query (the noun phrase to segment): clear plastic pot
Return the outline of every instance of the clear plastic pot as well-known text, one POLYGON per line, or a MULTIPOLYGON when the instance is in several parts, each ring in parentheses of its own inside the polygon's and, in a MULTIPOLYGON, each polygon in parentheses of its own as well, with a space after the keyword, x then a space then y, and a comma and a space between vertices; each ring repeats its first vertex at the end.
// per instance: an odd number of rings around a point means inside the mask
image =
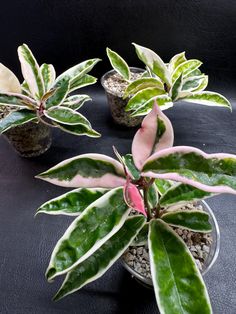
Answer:
MULTIPOLYGON (((105 91, 107 98, 108 104, 110 108, 112 117, 113 119, 117 124, 129 127, 134 127, 140 125, 143 119, 143 117, 130 117, 130 112, 125 112, 125 108, 129 100, 129 98, 123 99, 123 95, 120 91, 116 92, 110 89, 106 86, 105 81, 110 77, 117 73, 116 72, 115 70, 108 71, 110 72, 105 73, 101 79, 101 83, 105 91)), ((131 67, 130 68, 131 72, 134 73, 140 73, 144 72, 144 70, 139 68, 131 67)))
MULTIPOLYGON (((201 272, 203 276, 209 271, 214 264, 218 256, 220 248, 220 233, 218 224, 216 219, 211 209, 208 204, 204 201, 200 201, 199 204, 202 205, 204 211, 208 213, 209 215, 209 222, 210 222, 212 226, 212 230, 211 235, 213 240, 211 246, 210 245, 210 250, 201 272)), ((131 267, 128 265, 124 258, 121 258, 122 265, 130 272, 133 277, 143 285, 149 288, 152 288, 153 286, 152 280, 149 278, 144 277, 144 276, 136 271, 131 267)))
POLYGON ((20 156, 28 158, 31 157, 35 157, 40 155, 47 151, 50 147, 52 142, 51 129, 50 127, 40 122, 36 123, 37 122, 29 122, 24 124, 10 129, 4 133, 5 136, 9 142, 20 156))

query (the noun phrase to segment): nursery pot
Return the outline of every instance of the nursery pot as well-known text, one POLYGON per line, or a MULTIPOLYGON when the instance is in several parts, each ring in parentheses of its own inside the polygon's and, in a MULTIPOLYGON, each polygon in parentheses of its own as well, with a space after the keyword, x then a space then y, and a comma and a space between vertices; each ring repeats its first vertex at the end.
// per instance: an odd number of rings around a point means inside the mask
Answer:
POLYGON ((52 142, 51 129, 50 127, 40 122, 29 122, 22 125, 20 125, 10 129, 4 133, 5 136, 9 142, 13 147, 18 154, 23 157, 35 157, 40 155, 47 151, 50 147, 52 142))
MULTIPOLYGON (((123 99, 124 91, 129 84, 119 76, 115 70, 111 70, 103 75, 101 79, 101 83, 105 91, 107 98, 108 104, 110 108, 112 117, 117 124, 129 127, 134 127, 140 125, 144 117, 130 117, 130 112, 125 112, 125 108, 130 98, 123 99), (111 78, 117 78, 113 86, 109 85, 108 82, 112 82, 111 78)), ((145 70, 138 68, 130 67, 130 71, 134 74, 137 73, 141 73, 145 70)))
MULTIPOLYGON (((212 243, 211 243, 208 255, 204 263, 202 270, 200 270, 202 275, 204 276, 211 268, 214 264, 218 256, 220 247, 220 236, 219 227, 216 219, 211 209, 205 201, 199 201, 198 204, 202 206, 204 211, 208 213, 209 215, 209 222, 210 222, 212 226, 212 230, 211 234, 212 238, 212 243)), ((122 264, 127 271, 139 282, 146 287, 151 288, 153 288, 153 284, 151 278, 144 277, 141 273, 138 272, 132 267, 127 263, 123 256, 121 259, 122 264)))

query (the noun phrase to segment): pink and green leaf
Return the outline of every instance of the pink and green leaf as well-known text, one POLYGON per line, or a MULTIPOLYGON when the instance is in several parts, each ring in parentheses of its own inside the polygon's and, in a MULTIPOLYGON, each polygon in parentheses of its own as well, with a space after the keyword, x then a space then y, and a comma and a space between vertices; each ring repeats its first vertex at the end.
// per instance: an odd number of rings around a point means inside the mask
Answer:
POLYGON ((127 205, 131 208, 135 210, 140 213, 141 213, 145 216, 147 216, 144 204, 143 198, 141 195, 139 190, 138 189, 135 185, 131 183, 129 179, 128 178, 124 187, 124 199, 127 205))

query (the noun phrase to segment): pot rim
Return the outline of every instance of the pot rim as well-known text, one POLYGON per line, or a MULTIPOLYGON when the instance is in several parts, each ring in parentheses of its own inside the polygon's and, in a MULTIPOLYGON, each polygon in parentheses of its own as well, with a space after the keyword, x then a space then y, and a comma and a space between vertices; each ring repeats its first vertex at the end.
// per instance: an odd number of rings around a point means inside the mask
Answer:
MULTIPOLYGON (((216 261, 219 254, 220 248, 220 232, 218 223, 214 214, 210 206, 203 200, 197 202, 203 205, 205 210, 209 213, 210 219, 212 223, 213 227, 212 231, 215 235, 215 237, 213 237, 213 241, 215 241, 215 246, 214 244, 213 249, 212 258, 210 254, 209 252, 209 254, 205 262, 207 265, 207 261, 210 259, 209 263, 203 271, 200 271, 203 277, 204 276, 205 276, 212 267, 216 261)), ((125 262, 124 258, 121 258, 121 262, 125 269, 127 270, 137 279, 143 284, 149 286, 153 286, 152 279, 144 277, 139 273, 137 272, 132 268, 125 262)), ((212 248, 211 247, 210 252, 211 252, 212 248)))

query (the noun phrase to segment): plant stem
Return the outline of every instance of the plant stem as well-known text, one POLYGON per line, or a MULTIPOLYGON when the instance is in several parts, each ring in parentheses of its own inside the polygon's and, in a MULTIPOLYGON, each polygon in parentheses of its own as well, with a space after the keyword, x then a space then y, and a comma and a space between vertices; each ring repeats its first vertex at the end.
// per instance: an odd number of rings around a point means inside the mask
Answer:
POLYGON ((148 202, 148 192, 149 186, 144 186, 143 189, 144 198, 144 202, 147 213, 147 214, 149 221, 152 217, 152 212, 148 202))

